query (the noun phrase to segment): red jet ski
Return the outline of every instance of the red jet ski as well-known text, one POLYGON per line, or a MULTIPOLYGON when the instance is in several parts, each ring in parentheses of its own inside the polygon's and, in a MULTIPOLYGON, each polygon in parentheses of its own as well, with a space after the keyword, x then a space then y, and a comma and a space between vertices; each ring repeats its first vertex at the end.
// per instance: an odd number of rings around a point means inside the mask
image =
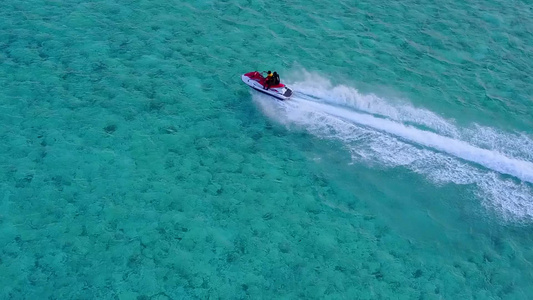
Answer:
POLYGON ((271 85, 269 89, 266 89, 265 83, 266 79, 260 72, 254 71, 255 72, 250 72, 242 75, 242 79, 244 83, 245 83, 254 89, 260 92, 267 94, 276 98, 280 100, 285 100, 289 99, 292 95, 292 90, 283 84, 271 85))

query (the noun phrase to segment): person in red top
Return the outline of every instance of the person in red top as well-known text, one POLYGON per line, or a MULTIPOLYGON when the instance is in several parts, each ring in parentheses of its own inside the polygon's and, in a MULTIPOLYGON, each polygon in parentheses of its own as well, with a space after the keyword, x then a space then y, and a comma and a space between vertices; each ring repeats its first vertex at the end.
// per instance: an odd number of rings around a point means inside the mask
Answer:
POLYGON ((270 70, 269 72, 268 70, 267 75, 265 78, 266 79, 265 82, 264 88, 268 90, 269 89, 272 84, 273 86, 273 75, 270 70))

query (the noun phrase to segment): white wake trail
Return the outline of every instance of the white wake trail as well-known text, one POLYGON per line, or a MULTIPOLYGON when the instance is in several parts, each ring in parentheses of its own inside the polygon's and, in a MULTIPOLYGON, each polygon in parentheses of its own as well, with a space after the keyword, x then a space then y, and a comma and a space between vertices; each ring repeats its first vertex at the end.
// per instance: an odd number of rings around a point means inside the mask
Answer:
POLYGON ((366 126, 401 138, 410 143, 414 143, 431 148, 480 165, 497 172, 513 176, 521 180, 533 183, 533 163, 526 161, 509 158, 502 154, 495 151, 479 148, 471 145, 466 142, 444 136, 428 131, 422 130, 396 122, 385 119, 377 118, 371 115, 354 112, 346 109, 296 98, 293 101, 307 107, 311 107, 319 111, 342 119, 348 122, 366 126))
POLYGON ((529 148, 533 143, 527 136, 507 134, 488 128, 461 128, 429 111, 409 106, 388 105, 386 100, 372 96, 370 101, 363 95, 358 94, 356 103, 332 98, 325 99, 316 93, 310 97, 298 97, 303 92, 310 95, 309 90, 303 89, 290 100, 285 102, 273 101, 271 97, 255 94, 253 98, 266 115, 290 128, 295 127, 299 130, 305 130, 321 138, 340 140, 352 156, 353 162, 386 167, 402 166, 424 176, 437 184, 453 183, 463 185, 474 185, 476 194, 481 198, 484 205, 499 212, 503 218, 516 221, 533 221, 533 164, 529 148), (506 143, 485 145, 496 137, 506 143), (421 125, 422 129, 410 124, 421 125))

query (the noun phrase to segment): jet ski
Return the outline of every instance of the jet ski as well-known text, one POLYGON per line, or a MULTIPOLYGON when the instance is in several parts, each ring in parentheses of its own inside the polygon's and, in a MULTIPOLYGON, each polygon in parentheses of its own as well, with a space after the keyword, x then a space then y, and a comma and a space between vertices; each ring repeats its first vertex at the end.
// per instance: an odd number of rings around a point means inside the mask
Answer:
POLYGON ((292 90, 283 84, 271 85, 269 89, 266 89, 265 86, 266 78, 259 72, 256 71, 252 72, 246 73, 242 75, 242 81, 249 86, 254 89, 260 92, 267 94, 276 98, 280 100, 288 100, 292 95, 292 90))

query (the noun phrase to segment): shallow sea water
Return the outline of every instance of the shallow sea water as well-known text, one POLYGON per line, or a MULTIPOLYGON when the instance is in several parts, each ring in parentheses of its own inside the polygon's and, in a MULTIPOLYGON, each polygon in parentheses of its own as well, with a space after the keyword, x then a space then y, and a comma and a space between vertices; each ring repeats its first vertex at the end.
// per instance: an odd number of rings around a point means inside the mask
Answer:
POLYGON ((533 253, 533 98, 533 9, 529 1, 404 1, 395 3, 336 1, 282 1, 274 6, 269 1, 5 1, 0 10, 0 144, 0 298, 5 299, 397 299, 532 299, 533 253), (292 100, 283 103, 249 90, 239 79, 242 72, 276 69, 296 93, 292 100))

